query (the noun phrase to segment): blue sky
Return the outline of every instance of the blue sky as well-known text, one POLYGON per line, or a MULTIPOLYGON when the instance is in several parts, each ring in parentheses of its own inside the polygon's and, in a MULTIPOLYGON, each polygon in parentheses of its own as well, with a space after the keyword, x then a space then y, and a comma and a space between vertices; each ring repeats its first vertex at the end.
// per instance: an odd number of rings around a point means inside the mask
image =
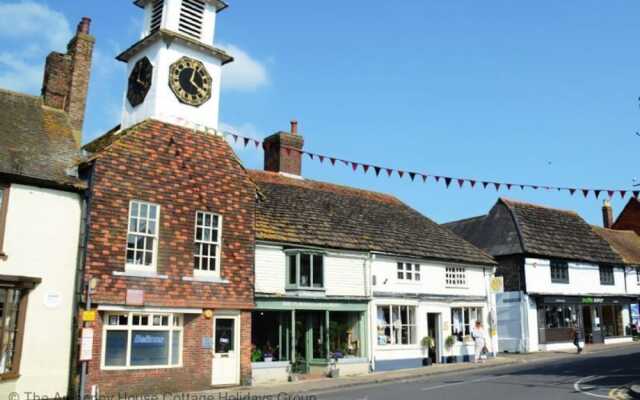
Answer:
MULTIPOLYGON (((633 133, 640 128, 640 46, 639 3, 634 1, 554 1, 530 2, 453 0, 449 1, 405 0, 401 2, 353 0, 331 4, 296 0, 255 1, 229 0, 231 7, 219 15, 216 41, 236 55, 238 63, 225 71, 220 117, 225 126, 257 139, 288 127, 288 120, 298 118, 309 151, 386 166, 443 175, 547 185, 630 189, 634 178, 640 178, 637 168, 640 138, 633 133)), ((78 20, 85 15, 93 18, 92 32, 98 39, 85 128, 85 142, 118 124, 125 82, 124 67, 113 58, 137 39, 142 27, 141 11, 128 0, 106 1, 48 0, 0 0, 0 86, 35 94, 39 92, 44 56, 52 49, 62 50, 78 20)), ((602 199, 542 191, 462 189, 431 183, 353 173, 350 168, 321 165, 306 158, 302 169, 305 177, 391 193, 438 222, 483 214, 502 196, 579 211, 590 223, 600 224, 602 199)), ((242 150, 238 153, 249 168, 261 168, 262 154, 255 150, 242 150)), ((614 209, 618 213, 625 203, 615 198, 614 209)))

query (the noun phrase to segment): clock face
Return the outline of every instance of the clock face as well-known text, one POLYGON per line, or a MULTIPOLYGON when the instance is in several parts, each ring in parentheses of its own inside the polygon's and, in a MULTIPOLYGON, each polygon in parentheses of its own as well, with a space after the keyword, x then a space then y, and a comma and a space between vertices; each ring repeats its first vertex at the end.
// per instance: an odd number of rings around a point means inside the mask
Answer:
POLYGON ((129 77, 128 84, 127 98, 131 106, 135 107, 143 103, 145 98, 149 91, 152 83, 153 66, 147 57, 144 57, 136 63, 129 77))
POLYGON ((211 98, 212 88, 212 79, 202 62, 187 57, 183 57, 172 65, 170 69, 169 84, 176 97, 183 103, 197 107, 205 103, 211 98))

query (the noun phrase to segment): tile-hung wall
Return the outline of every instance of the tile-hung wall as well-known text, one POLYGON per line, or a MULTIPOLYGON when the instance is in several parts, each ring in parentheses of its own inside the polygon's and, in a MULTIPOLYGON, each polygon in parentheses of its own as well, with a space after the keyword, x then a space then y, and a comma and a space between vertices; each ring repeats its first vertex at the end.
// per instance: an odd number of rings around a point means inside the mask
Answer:
POLYGON ((399 258, 377 256, 372 263, 372 288, 374 299, 370 305, 371 325, 371 340, 376 370, 418 367, 428 355, 421 343, 422 338, 429 336, 435 340, 435 354, 432 358, 437 362, 450 361, 465 361, 473 356, 473 342, 469 340, 470 331, 475 321, 479 319, 483 322, 488 335, 491 303, 487 296, 489 279, 493 271, 492 267, 452 264, 422 260, 407 260, 399 258), (450 336, 456 338, 452 347, 445 346, 445 341, 450 336))

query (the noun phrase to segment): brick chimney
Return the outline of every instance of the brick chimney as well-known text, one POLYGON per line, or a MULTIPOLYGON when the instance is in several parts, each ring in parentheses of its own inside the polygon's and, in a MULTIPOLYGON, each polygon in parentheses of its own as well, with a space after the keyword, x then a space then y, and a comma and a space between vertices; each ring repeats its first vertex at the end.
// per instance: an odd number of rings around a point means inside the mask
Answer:
POLYGON ((609 199, 605 200, 602 208, 603 220, 603 224, 604 228, 611 229, 613 225, 614 222, 613 217, 613 212, 609 199))
POLYGON ((84 17, 78 25, 76 34, 68 44, 66 54, 51 52, 47 57, 45 67, 42 91, 43 102, 47 106, 63 110, 68 113, 72 125, 75 131, 76 142, 80 145, 84 120, 95 38, 90 35, 91 18, 84 17))
POLYGON ((304 138, 297 133, 298 124, 295 120, 291 122, 291 132, 278 132, 268 137, 264 141, 265 154, 264 163, 264 167, 265 171, 280 172, 300 176, 301 172, 302 155, 296 150, 302 150, 304 145, 304 138))

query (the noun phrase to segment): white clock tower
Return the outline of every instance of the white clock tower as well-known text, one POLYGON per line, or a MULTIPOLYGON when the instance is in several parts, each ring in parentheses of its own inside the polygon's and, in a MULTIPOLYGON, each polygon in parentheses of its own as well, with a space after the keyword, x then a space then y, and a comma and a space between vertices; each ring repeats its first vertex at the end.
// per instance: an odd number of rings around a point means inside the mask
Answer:
POLYGON ((152 118, 174 124, 189 126, 204 126, 217 129, 218 125, 221 77, 222 66, 233 61, 232 57, 223 51, 214 47, 214 34, 217 13, 226 8, 227 4, 220 0, 138 0, 133 3, 144 9, 144 27, 140 40, 116 58, 128 64, 127 72, 128 82, 124 100, 121 128, 125 129, 148 118, 152 118))

